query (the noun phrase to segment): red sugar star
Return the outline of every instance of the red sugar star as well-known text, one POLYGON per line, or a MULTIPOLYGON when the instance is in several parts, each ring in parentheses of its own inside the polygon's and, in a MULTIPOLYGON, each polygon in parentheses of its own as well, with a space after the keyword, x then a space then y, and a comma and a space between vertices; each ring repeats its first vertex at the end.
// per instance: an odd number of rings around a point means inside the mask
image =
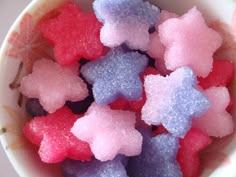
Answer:
POLYGON ((66 107, 63 107, 52 114, 46 115, 48 116, 37 117, 32 120, 26 124, 23 130, 27 138, 33 143, 40 146, 39 150, 39 154, 42 161, 48 163, 56 163, 61 161, 65 159, 65 158, 69 158, 77 160, 90 160, 92 154, 88 143, 82 141, 75 137, 70 131, 74 123, 78 118, 79 116, 72 113, 70 109, 66 107))

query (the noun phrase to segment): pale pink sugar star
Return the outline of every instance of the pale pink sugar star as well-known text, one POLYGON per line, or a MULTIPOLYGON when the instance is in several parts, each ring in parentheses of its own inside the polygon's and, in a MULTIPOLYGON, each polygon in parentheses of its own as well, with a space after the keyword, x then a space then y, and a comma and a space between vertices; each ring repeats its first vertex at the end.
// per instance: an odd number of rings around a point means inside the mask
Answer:
POLYGON ((141 152, 142 141, 142 137, 140 133, 135 129, 135 120, 136 118, 135 113, 129 111, 113 110, 110 109, 109 106, 101 106, 93 103, 88 110, 84 117, 77 120, 71 130, 71 131, 75 136, 84 141, 89 143, 92 151, 95 156, 98 160, 104 161, 111 160, 118 154, 123 154, 127 156, 132 156, 139 155, 141 152))
POLYGON ((170 73, 170 71, 166 69, 164 58, 165 50, 166 49, 164 45, 161 43, 158 28, 158 26, 164 22, 165 21, 169 19, 178 17, 178 15, 174 13, 169 12, 164 10, 162 10, 160 14, 158 22, 155 26, 156 30, 154 33, 150 34, 150 41, 148 45, 147 53, 153 58, 156 60, 155 65, 155 66, 159 72, 160 70, 160 72, 165 75, 170 73))
POLYGON ((21 81, 19 90, 26 96, 30 98, 38 98, 40 102, 44 109, 50 113, 52 113, 63 106, 67 100, 74 101, 79 101, 85 99, 88 95, 87 85, 84 82, 78 75, 79 64, 75 64, 69 67, 63 67, 56 63, 51 60, 43 59, 35 62, 32 73, 24 77, 21 81))
POLYGON ((165 21, 172 18, 177 18, 178 16, 177 14, 173 13, 163 10, 162 10, 159 17, 158 23, 155 25, 156 31, 150 35, 150 40, 147 51, 148 54, 155 59, 164 59, 165 47, 161 42, 160 39, 158 30, 158 26, 164 22, 165 21))
POLYGON ((160 40, 166 48, 164 58, 167 69, 171 70, 175 70, 180 67, 185 66, 191 67, 198 76, 206 77, 212 69, 213 57, 212 59, 213 54, 220 46, 222 42, 222 39, 220 35, 212 29, 208 27, 201 13, 194 7, 184 15, 179 18, 173 18, 166 21, 159 25, 159 30, 160 40))
POLYGON ((221 137, 223 137, 232 133, 234 129, 234 124, 232 118, 232 117, 226 110, 227 107, 230 101, 230 96, 227 88, 225 87, 212 87, 204 91, 205 94, 208 98, 211 104, 211 105, 208 111, 201 116, 197 118, 193 119, 193 123, 192 126, 201 130, 206 133, 210 136, 221 137))

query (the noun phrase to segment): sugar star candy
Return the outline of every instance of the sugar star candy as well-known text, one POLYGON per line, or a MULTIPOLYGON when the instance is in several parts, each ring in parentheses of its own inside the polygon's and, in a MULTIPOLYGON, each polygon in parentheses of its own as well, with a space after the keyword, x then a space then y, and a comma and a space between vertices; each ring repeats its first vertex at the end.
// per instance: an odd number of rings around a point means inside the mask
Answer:
POLYGON ((148 60, 146 56, 142 55, 137 52, 129 52, 125 51, 122 47, 118 47, 111 50, 106 56, 102 57, 98 60, 92 61, 82 66, 81 71, 82 75, 84 76, 88 83, 93 84, 93 93, 96 103, 103 105, 109 104, 115 100, 119 97, 122 97, 128 100, 139 100, 142 98, 143 88, 142 83, 140 77, 141 73, 143 72, 147 65, 148 60))
POLYGON ((147 53, 152 57, 156 59, 160 59, 164 60, 165 46, 161 43, 159 35, 158 26, 164 22, 165 21, 171 18, 175 18, 179 16, 178 15, 164 10, 162 10, 159 17, 158 23, 155 25, 156 31, 150 35, 150 44, 149 42, 147 53))
POLYGON ((75 137, 70 131, 70 130, 74 123, 79 117, 79 116, 72 113, 70 109, 66 107, 62 107, 62 108, 58 110, 52 114, 48 114, 47 116, 37 117, 26 124, 23 130, 26 137, 33 143, 40 146, 38 152, 40 157, 43 162, 48 163, 56 163, 61 161, 67 158, 71 158, 77 160, 90 160, 92 154, 88 143, 82 141, 75 137))
POLYGON ((77 120, 71 130, 71 131, 75 136, 84 141, 89 143, 92 151, 96 159, 103 161, 111 160, 115 158, 116 155, 121 154, 128 156, 133 156, 137 155, 141 153, 142 139, 141 135, 135 128, 135 120, 136 118, 135 113, 127 111, 113 110, 110 109, 109 106, 100 106, 95 103, 93 103, 90 107, 85 115, 81 118, 77 120))
POLYGON ((153 138, 150 131, 143 129, 141 131, 144 139, 143 141, 142 152, 139 156, 131 157, 128 161, 127 169, 129 177, 182 177, 182 173, 178 164, 176 160, 176 155, 178 151, 179 146, 179 142, 177 138, 169 134, 165 134, 159 135, 153 138))
MULTIPOLYGON (((142 99, 137 101, 128 101, 122 98, 119 98, 110 104, 111 109, 119 110, 120 109, 124 110, 128 110, 136 112, 141 112, 141 110, 146 101, 146 96, 144 90, 143 92, 142 99)), ((159 74, 159 73, 155 68, 151 67, 147 67, 143 73, 141 79, 143 83, 144 81, 144 77, 151 74, 159 74)))
POLYGON ((64 65, 69 65, 77 61, 82 58, 93 60, 99 58, 103 53, 103 46, 100 40, 99 36, 102 25, 96 18, 93 12, 87 13, 83 12, 76 4, 70 3, 65 3, 59 10, 60 14, 58 16, 43 23, 41 27, 41 30, 45 38, 54 45, 54 54, 56 59, 59 64, 64 65))
POLYGON ((234 131, 234 125, 232 117, 226 110, 226 109, 229 104, 230 100, 230 96, 227 88, 225 87, 211 87, 204 91, 209 100, 211 104, 211 105, 208 111, 201 116, 193 120, 193 127, 197 128, 201 130, 210 136, 221 137, 223 137, 230 134, 234 131))
POLYGON ((182 67, 171 73, 169 76, 164 77, 159 75, 151 75, 146 77, 145 80, 144 85, 147 99, 145 104, 142 109, 142 118, 147 124, 151 125, 158 125, 162 124, 167 130, 175 136, 183 137, 190 128, 191 127, 192 119, 193 118, 207 111, 210 105, 208 99, 203 93, 196 89, 196 76, 192 70, 188 67, 182 67))
POLYGON ((234 74, 234 64, 232 61, 228 60, 214 60, 213 62, 213 66, 212 70, 208 75, 208 76, 204 78, 200 77, 198 78, 199 84, 203 89, 206 89, 215 86, 228 86, 231 81, 232 81, 234 74), (225 74, 222 74, 223 73, 225 74))
POLYGON ((171 18, 175 18, 179 16, 178 15, 174 13, 169 12, 164 10, 162 10, 160 14, 158 22, 155 26, 156 30, 154 33, 150 34, 150 40, 147 51, 148 55, 155 59, 155 66, 160 73, 165 75, 170 73, 171 71, 167 69, 165 65, 164 56, 166 48, 165 47, 160 40, 159 32, 158 28, 160 24, 161 24, 165 21, 171 18))
POLYGON ((207 134, 204 133, 197 129, 192 128, 186 135, 184 138, 180 140, 180 147, 178 151, 177 157, 177 161, 178 161, 180 166, 183 173, 183 177, 199 177, 200 161, 199 155, 200 151, 207 147, 207 146, 211 144, 212 141, 207 134))
POLYGON ((115 47, 120 45, 124 43, 130 47, 130 48, 135 49, 146 50, 149 42, 149 33, 148 31, 150 27, 154 26, 158 19, 159 13, 159 8, 153 5, 148 2, 143 2, 143 0, 118 0, 114 1, 110 0, 95 0, 93 4, 94 10, 97 17, 104 25, 101 30, 101 34, 100 36, 102 43, 106 46, 111 47, 115 47))
POLYGON ((167 69, 171 70, 175 70, 180 67, 184 66, 188 66, 192 68, 198 77, 199 76, 206 77, 212 69, 213 59, 213 54, 220 46, 222 42, 222 38, 217 32, 212 29, 208 27, 201 13, 195 7, 190 10, 184 15, 179 18, 172 18, 164 22, 159 26, 159 30, 160 40, 162 44, 166 47, 165 54, 164 58, 167 69))
POLYGON ((64 177, 127 177, 125 166, 127 159, 126 157, 122 156, 117 156, 115 159, 104 162, 98 161, 100 160, 93 159, 89 162, 76 161, 74 160, 68 159, 61 163, 62 170, 62 173, 64 177))
POLYGON ((25 95, 30 98, 38 98, 40 102, 44 109, 50 113, 52 113, 63 106, 67 100, 74 101, 79 101, 84 99, 88 96, 88 92, 87 87, 83 80, 78 76, 79 65, 77 64, 67 67, 63 67, 56 63, 50 60, 43 59, 35 62, 32 73, 24 77, 21 81, 19 90, 25 95))

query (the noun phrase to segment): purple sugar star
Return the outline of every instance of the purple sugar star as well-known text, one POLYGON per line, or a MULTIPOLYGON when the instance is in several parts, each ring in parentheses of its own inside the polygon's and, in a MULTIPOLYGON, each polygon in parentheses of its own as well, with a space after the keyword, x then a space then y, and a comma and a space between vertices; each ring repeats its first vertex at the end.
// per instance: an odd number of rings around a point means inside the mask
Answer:
POLYGON ((128 173, 129 176, 136 177, 164 177, 162 176, 169 177, 180 177, 183 176, 178 163, 176 160, 176 155, 178 151, 179 145, 178 138, 175 137, 170 134, 165 134, 159 135, 155 137, 152 137, 151 132, 146 129, 141 129, 140 132, 142 133, 143 137, 143 141, 142 152, 139 156, 131 157, 128 161, 127 169, 128 173))
POLYGON ((148 2, 143 2, 143 0, 119 0, 113 1, 109 0, 94 0, 93 6, 95 13, 97 17, 104 25, 102 29, 101 28, 101 33, 100 37, 104 45, 111 47, 115 47, 120 45, 123 43, 127 44, 131 49, 137 49, 146 50, 147 46, 149 42, 149 33, 148 31, 150 27, 154 26, 158 19, 160 11, 156 6, 152 5, 148 2))
POLYGON ((114 159, 110 161, 102 162, 98 160, 94 159, 88 162, 77 161, 69 159, 66 160, 61 164, 62 168, 62 172, 64 177, 127 177, 125 166, 127 159, 126 157, 119 155, 114 159))
POLYGON ((146 77, 144 83, 147 99, 146 103, 142 109, 142 119, 148 124, 158 125, 162 124, 167 130, 175 136, 183 137, 190 128, 192 122, 192 118, 197 117, 208 110, 210 104, 207 98, 203 93, 196 89, 196 76, 192 70, 188 67, 183 67, 178 69, 172 73, 168 76, 164 77, 159 75, 151 75, 146 77))
POLYGON ((140 79, 140 75, 144 70, 147 65, 148 60, 146 56, 142 55, 137 52, 126 52, 120 47, 111 50, 106 56, 102 57, 98 60, 92 61, 84 65, 81 69, 81 73, 90 84, 93 84, 93 93, 96 103, 103 105, 108 104, 115 100, 119 97, 122 97, 128 100, 137 100, 141 99, 142 95, 143 88, 142 87, 142 83, 140 79))

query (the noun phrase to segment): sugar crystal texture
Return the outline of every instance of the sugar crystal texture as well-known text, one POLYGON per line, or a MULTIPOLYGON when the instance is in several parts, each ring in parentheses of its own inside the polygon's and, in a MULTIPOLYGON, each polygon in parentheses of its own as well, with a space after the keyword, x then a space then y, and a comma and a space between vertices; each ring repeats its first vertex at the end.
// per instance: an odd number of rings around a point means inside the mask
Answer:
POLYGON ((145 104, 142 109, 142 118, 147 124, 158 125, 162 124, 167 130, 175 136, 183 137, 190 128, 192 122, 192 118, 198 116, 207 111, 210 105, 208 99, 203 93, 196 89, 196 76, 190 67, 182 67, 171 73, 169 76, 164 77, 159 75, 151 75, 146 77, 145 80, 144 85, 147 99, 145 104))
POLYGON ((178 15, 164 10, 162 10, 159 17, 158 23, 155 25, 156 31, 150 35, 150 44, 149 42, 147 53, 152 57, 156 59, 164 59, 165 47, 161 42, 160 40, 158 26, 164 22, 165 21, 169 19, 178 17, 178 15))
POLYGON ((148 2, 143 2, 143 0, 115 0, 117 1, 111 0, 95 0, 93 4, 94 10, 97 17, 104 25, 101 30, 100 36, 102 43, 106 46, 111 47, 115 47, 120 45, 124 43, 128 45, 130 48, 135 49, 146 50, 149 40, 149 33, 148 31, 150 27, 154 26, 157 21, 160 12, 158 7, 152 5, 148 2))
POLYGON ((87 13, 83 12, 76 4, 68 2, 70 3, 66 3, 61 7, 59 9, 60 14, 54 18, 49 20, 45 22, 41 25, 41 30, 45 38, 54 45, 54 54, 56 59, 59 64, 64 65, 69 65, 79 60, 83 57, 87 59, 93 60, 99 58, 103 53, 103 46, 101 42, 99 36, 102 25, 96 18, 94 12, 87 13))
POLYGON ((228 84, 232 81, 234 74, 234 62, 229 60, 214 60, 213 63, 213 67, 212 71, 208 74, 208 76, 204 78, 200 77, 198 78, 199 84, 204 90, 213 86, 228 86, 228 84))
POLYGON ((173 18, 163 22, 159 27, 160 42, 166 47, 164 58, 167 69, 172 70, 172 71, 178 68, 183 66, 187 66, 191 67, 198 76, 206 77, 212 69, 213 58, 212 57, 214 52, 220 47, 222 40, 221 36, 216 32, 212 29, 208 27, 201 13, 195 7, 190 10, 184 15, 179 18, 173 18))
POLYGON ((225 87, 210 87, 210 88, 204 91, 209 100, 211 104, 210 109, 205 113, 201 116, 193 120, 193 127, 197 128, 201 130, 210 136, 221 137, 223 137, 230 134, 234 131, 234 123, 232 117, 226 110, 227 107, 230 101, 230 96, 227 88, 225 87))
MULTIPOLYGON (((144 90, 143 92, 142 99, 137 101, 128 101, 124 99, 120 98, 119 98, 110 104, 109 105, 112 109, 116 109, 117 110, 121 109, 124 110, 128 110, 136 112, 141 112, 141 110, 146 101, 146 96, 144 90)), ((144 71, 141 78, 142 82, 144 82, 144 77, 151 74, 159 74, 159 73, 155 68, 151 67, 147 67, 144 71)))
POLYGON ((183 173, 183 177, 199 177, 200 162, 200 158, 199 155, 200 151, 207 147, 212 141, 208 135, 197 129, 191 128, 193 129, 190 129, 184 138, 185 139, 180 139, 180 147, 178 151, 177 157, 177 161, 178 161, 181 168, 181 170, 183 173))
POLYGON ((117 154, 123 154, 127 156, 133 156, 137 155, 141 153, 142 139, 141 135, 135 128, 135 120, 136 118, 135 113, 128 111, 112 110, 107 106, 100 106, 95 103, 93 103, 90 107, 85 115, 81 118, 77 120, 71 130, 74 135, 80 139, 89 143, 92 151, 96 159, 103 161, 110 160, 114 159, 117 154))
POLYGON ((111 50, 106 56, 102 57, 98 60, 92 61, 82 66, 81 71, 82 75, 84 76, 88 83, 93 84, 93 93, 96 103, 104 105, 108 104, 115 100, 119 97, 122 97, 128 100, 137 100, 141 99, 143 90, 141 81, 140 76, 143 71, 147 65, 148 60, 146 56, 142 55, 137 52, 126 52, 122 47, 118 47, 111 50))
POLYGON ((44 109, 50 113, 52 113, 64 105, 67 100, 73 101, 77 101, 85 99, 88 95, 88 91, 86 85, 80 77, 78 77, 78 71, 79 65, 75 64, 68 67, 63 67, 56 63, 50 60, 43 59, 35 62, 32 73, 24 77, 21 81, 19 90, 26 96, 30 98, 38 98, 40 102, 44 109))
POLYGON ((46 116, 37 117, 26 124, 23 130, 26 137, 33 143, 40 146, 38 152, 40 157, 43 162, 48 163, 56 163, 61 161, 67 158, 71 158, 77 160, 90 160, 92 154, 88 143, 82 141, 75 137, 70 131, 70 130, 74 123, 80 116, 73 114, 70 109, 66 107, 63 107, 58 110, 52 114, 49 114, 46 116))
POLYGON ((115 159, 104 162, 102 162, 96 159, 92 159, 90 162, 87 162, 77 161, 69 159, 65 160, 61 165, 62 169, 62 173, 64 177, 127 177, 125 166, 127 159, 126 157, 120 155, 115 158, 115 159))
POLYGON ((166 47, 165 49, 165 47, 160 40, 159 32, 158 27, 161 24, 165 21, 169 19, 178 17, 178 15, 174 13, 169 12, 164 10, 162 10, 159 17, 158 23, 155 25, 156 31, 150 35, 150 40, 147 51, 148 55, 155 59, 155 66, 159 72, 160 70, 161 74, 163 74, 165 75, 170 73, 170 70, 167 69, 165 65, 164 56, 166 47))
POLYGON ((150 131, 146 129, 141 129, 141 132, 143 136, 143 141, 142 152, 139 156, 131 157, 128 161, 127 169, 128 173, 129 176, 134 177, 181 177, 182 173, 178 164, 176 160, 176 156, 179 146, 178 138, 175 137, 169 134, 164 134, 153 137, 152 136, 150 131))

